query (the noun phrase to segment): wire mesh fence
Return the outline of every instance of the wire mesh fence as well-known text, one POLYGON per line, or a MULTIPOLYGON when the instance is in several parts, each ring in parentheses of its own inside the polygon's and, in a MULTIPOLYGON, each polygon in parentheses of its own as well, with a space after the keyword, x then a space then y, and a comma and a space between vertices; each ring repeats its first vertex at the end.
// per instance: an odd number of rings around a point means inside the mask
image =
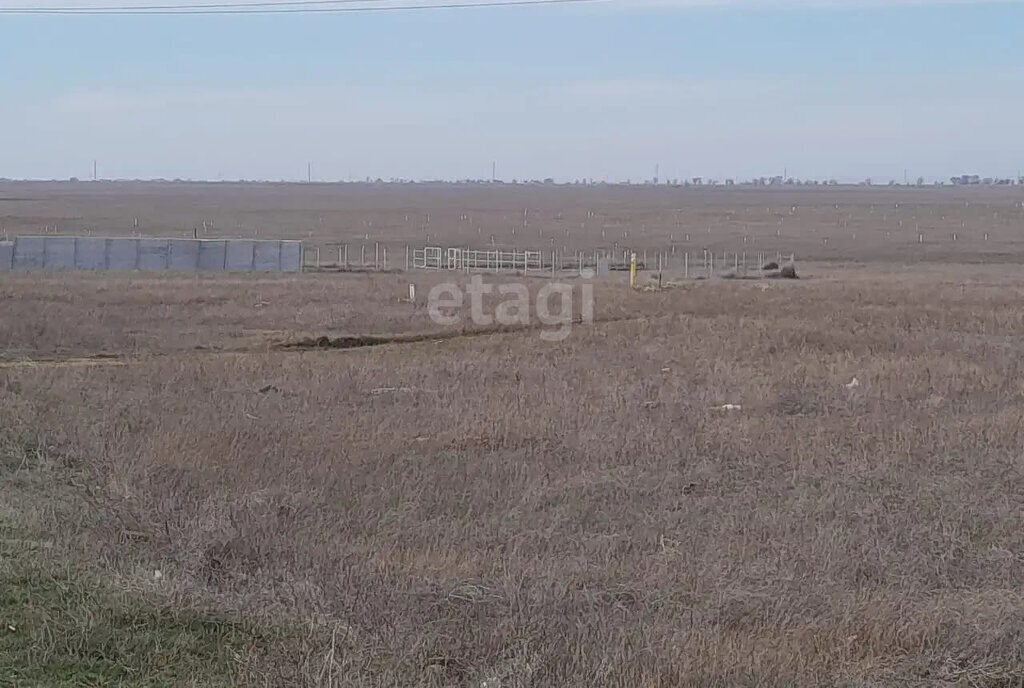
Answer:
POLYGON ((523 274, 537 276, 575 274, 590 276, 629 271, 632 265, 638 271, 669 273, 683 278, 730 277, 759 277, 795 263, 795 254, 778 251, 682 251, 675 247, 665 250, 614 248, 580 250, 490 249, 444 246, 389 245, 374 243, 307 248, 304 255, 304 269, 312 271, 390 272, 399 271, 452 271, 523 274))

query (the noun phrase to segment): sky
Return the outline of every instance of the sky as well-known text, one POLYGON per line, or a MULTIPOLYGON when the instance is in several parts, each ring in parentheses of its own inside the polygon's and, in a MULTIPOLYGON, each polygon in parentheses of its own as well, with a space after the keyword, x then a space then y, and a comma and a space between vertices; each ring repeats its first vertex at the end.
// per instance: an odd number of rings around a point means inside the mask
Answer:
MULTIPOLYGON (((0 178, 91 178, 95 159, 100 178, 149 178, 305 180, 310 169, 314 180, 489 178, 495 162, 498 178, 633 181, 659 177, 737 179, 785 174, 798 178, 860 180, 947 179, 954 174, 1015 177, 1024 167, 1024 2, 909 0, 611 0, 590 4, 329 14, 102 16, 0 14, 0 178)), ((2 8, 147 4, 147 0, 0 0, 2 8)), ((229 2, 234 0, 150 0, 149 4, 229 2)))

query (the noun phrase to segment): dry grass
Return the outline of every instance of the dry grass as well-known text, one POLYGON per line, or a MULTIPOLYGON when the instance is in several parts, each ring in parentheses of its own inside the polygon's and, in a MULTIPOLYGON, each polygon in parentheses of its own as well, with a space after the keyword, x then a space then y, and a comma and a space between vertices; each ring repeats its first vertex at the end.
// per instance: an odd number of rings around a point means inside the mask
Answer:
MULTIPOLYGON (((302 685, 396 686, 1019 685, 1024 681, 1024 495, 1020 460, 1024 437, 1022 283, 1009 271, 951 268, 943 273, 861 273, 783 284, 710 283, 651 295, 599 291, 597 319, 635 312, 646 317, 579 327, 563 344, 544 343, 534 331, 326 352, 184 353, 196 343, 219 344, 242 328, 314 331, 317 317, 330 332, 369 329, 379 294, 401 293, 403 278, 308 278, 270 281, 133 279, 131 290, 113 278, 5 278, 0 287, 17 304, 11 341, 20 353, 158 351, 176 355, 133 359, 121 366, 0 368, 5 546, 16 562, 86 571, 120 594, 158 602, 179 614, 202 613, 277 632, 241 632, 244 660, 209 659, 226 681, 302 685), (331 294, 351 294, 370 283, 369 297, 343 313, 331 294), (272 295, 266 316, 247 309, 255 290, 272 295), (74 302, 51 308, 55 295, 74 291, 74 302), (296 320, 293 306, 314 303, 296 320)), ((382 330, 413 331, 426 325, 395 310, 384 309, 382 330)))
POLYGON ((567 254, 598 247, 666 251, 674 244, 678 251, 746 251, 752 260, 757 251, 795 253, 803 260, 894 262, 1024 262, 1020 230, 1024 222, 1024 187, 925 188, 881 187, 688 188, 603 186, 588 187, 468 185, 78 183, 23 182, 0 184, 0 234, 39 234, 45 231, 69 234, 192 236, 195 229, 204 237, 298 238, 323 249, 323 261, 335 262, 339 244, 350 244, 350 262, 357 262, 361 245, 372 263, 376 243, 388 248, 388 266, 404 265, 406 244, 468 246, 481 249, 493 246, 562 251, 567 254))

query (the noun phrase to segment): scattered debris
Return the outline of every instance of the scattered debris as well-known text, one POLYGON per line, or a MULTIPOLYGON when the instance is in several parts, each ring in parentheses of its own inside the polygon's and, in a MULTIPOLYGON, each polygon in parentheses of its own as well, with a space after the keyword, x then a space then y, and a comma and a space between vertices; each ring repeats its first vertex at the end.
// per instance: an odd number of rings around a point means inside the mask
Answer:
MULTIPOLYGON (((424 665, 424 670, 430 674, 436 676, 436 681, 442 681, 442 677, 457 678, 465 678, 469 671, 469 664, 463 660, 456 657, 446 656, 437 656, 427 659, 424 665)), ((440 685, 451 685, 446 680, 440 685)))
POLYGON ((713 406, 714 410, 735 411, 741 411, 743 406, 734 404, 725 404, 720 406, 714 407, 713 406))
POLYGON ((280 389, 274 385, 268 384, 261 388, 256 391, 260 394, 266 394, 270 392, 280 392, 280 389))
POLYGON ((848 389, 855 389, 861 386, 860 382, 855 376, 851 381, 844 386, 848 389))
POLYGON ((245 417, 252 420, 259 420, 259 418, 247 412, 244 412, 245 417))
POLYGON ((763 277, 767 279, 799 279, 794 266, 792 265, 786 265, 779 270, 765 273, 763 277))
POLYGON ((682 490, 683 494, 688 495, 693 494, 697 490, 698 486, 696 483, 692 482, 685 486, 682 490))
POLYGON ((409 394, 418 393, 436 393, 436 390, 432 389, 415 387, 406 387, 382 387, 371 389, 368 393, 375 396, 379 395, 388 394, 405 393, 409 394))
POLYGON ((662 373, 666 373, 670 372, 671 369, 668 367, 663 367, 661 370, 662 373))
POLYGON ((449 601, 459 601, 473 603, 483 602, 492 597, 492 595, 486 587, 469 583, 464 583, 455 587, 448 595, 449 601))
MULTIPOLYGON (((377 336, 341 336, 334 338, 327 336, 321 336, 313 338, 306 338, 296 341, 279 344, 279 348, 294 349, 341 349, 367 347, 387 344, 402 339, 397 337, 377 336)), ((418 339, 409 338, 410 342, 418 339)))
POLYGON ((159 570, 155 570, 153 576, 155 581, 156 580, 161 580, 163 576, 162 572, 159 570))
POLYGON ((415 389, 407 387, 382 387, 369 390, 369 395, 378 395, 396 393, 412 393, 415 389))
POLYGON ((664 281, 660 274, 656 280, 653 279, 640 287, 639 286, 640 291, 650 293, 673 289, 682 286, 682 283, 675 281, 664 281))

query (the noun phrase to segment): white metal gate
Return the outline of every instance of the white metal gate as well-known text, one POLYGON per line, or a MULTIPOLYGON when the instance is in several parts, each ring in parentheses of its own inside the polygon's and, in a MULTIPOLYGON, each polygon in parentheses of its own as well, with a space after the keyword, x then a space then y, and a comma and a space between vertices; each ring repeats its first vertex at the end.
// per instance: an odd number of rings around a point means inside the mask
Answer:
POLYGON ((545 270, 542 253, 538 251, 508 250, 477 250, 458 248, 425 247, 414 249, 411 254, 412 259, 411 267, 415 269, 445 269, 453 271, 466 270, 474 270, 496 272, 506 271, 539 272, 545 270))
POLYGON ((413 250, 413 262, 412 267, 416 269, 435 269, 440 270, 442 267, 442 259, 441 261, 442 249, 439 247, 423 247, 425 248, 413 250))

